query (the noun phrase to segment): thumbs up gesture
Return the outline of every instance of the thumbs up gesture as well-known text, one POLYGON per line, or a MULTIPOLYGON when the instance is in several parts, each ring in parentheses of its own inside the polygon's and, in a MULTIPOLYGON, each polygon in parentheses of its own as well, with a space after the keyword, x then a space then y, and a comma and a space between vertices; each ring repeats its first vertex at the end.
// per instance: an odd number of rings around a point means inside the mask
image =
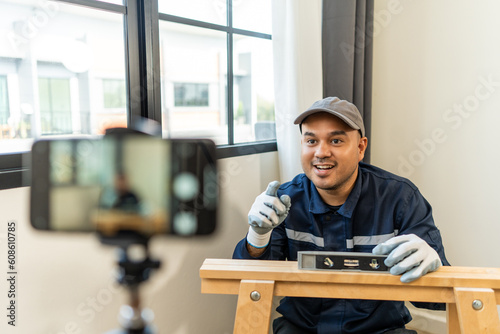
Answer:
POLYGON ((251 234, 259 239, 263 238, 268 240, 262 240, 255 245, 254 245, 248 240, 253 246, 258 248, 265 247, 269 241, 270 236, 272 229, 282 223, 288 214, 291 204, 291 198, 287 195, 283 195, 279 199, 277 194, 280 184, 278 181, 272 181, 268 186, 265 192, 257 196, 248 214, 248 222, 250 226, 249 236, 251 234), (262 246, 263 241, 268 241, 263 245, 262 246))

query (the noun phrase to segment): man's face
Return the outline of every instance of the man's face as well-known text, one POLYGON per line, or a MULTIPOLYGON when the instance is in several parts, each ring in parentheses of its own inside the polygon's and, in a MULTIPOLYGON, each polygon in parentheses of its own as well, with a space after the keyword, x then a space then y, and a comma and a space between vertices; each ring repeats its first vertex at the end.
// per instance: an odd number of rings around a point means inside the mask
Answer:
POLYGON ((357 176, 358 166, 359 161, 363 158, 367 143, 366 137, 361 138, 360 133, 350 127, 344 122, 338 118, 325 112, 320 112, 307 117, 302 124, 301 153, 301 157, 302 167, 306 175, 313 183, 321 194, 325 192, 331 193, 340 192, 350 192, 357 176))

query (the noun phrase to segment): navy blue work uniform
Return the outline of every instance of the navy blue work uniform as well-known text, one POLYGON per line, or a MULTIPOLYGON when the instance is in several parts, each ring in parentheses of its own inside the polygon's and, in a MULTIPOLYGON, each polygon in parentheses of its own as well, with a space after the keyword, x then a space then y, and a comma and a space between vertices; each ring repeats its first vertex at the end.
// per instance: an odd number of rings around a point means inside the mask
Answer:
MULTIPOLYGON (((431 207, 421 194, 415 185, 408 180, 371 165, 360 163, 358 176, 354 186, 345 203, 339 208, 329 206, 321 198, 313 183, 303 174, 299 174, 291 181, 283 184, 278 191, 278 197, 285 193, 291 197, 291 207, 288 215, 284 222, 273 230, 270 243, 266 250, 259 258, 265 260, 297 260, 297 251, 322 251, 371 252, 375 246, 397 235, 414 234, 426 241, 439 255, 444 265, 450 265, 445 257, 441 236, 433 220, 431 207)), ((310 333, 366 333, 375 334, 402 327, 411 320, 411 316, 403 302, 387 301, 284 297, 277 309, 288 321, 310 333)), ((248 252, 245 238, 238 243, 234 251, 233 258, 240 259, 253 259, 248 252)), ((432 303, 415 303, 416 306, 444 310, 444 304, 432 303)))

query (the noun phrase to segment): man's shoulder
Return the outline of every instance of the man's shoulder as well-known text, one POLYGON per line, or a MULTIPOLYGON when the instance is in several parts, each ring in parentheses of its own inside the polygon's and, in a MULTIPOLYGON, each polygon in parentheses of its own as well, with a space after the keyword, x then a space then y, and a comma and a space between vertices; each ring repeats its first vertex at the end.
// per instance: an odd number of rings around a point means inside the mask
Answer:
POLYGON ((360 161, 359 166, 364 180, 374 182, 381 184, 389 184, 393 185, 397 184, 404 187, 408 187, 414 190, 418 189, 414 183, 408 179, 373 165, 361 162, 360 161))

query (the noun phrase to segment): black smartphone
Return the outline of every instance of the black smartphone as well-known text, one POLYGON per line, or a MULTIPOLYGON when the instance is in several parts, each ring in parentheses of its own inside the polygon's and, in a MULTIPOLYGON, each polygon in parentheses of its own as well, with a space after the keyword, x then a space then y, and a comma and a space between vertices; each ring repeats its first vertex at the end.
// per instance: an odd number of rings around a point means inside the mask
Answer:
POLYGON ((122 136, 107 136, 97 139, 50 139, 37 141, 32 145, 31 160, 31 174, 30 217, 32 226, 37 229, 51 231, 84 232, 97 232, 106 237, 112 237, 124 231, 131 231, 146 236, 161 234, 185 236, 211 234, 216 228, 218 197, 218 182, 214 142, 207 139, 165 139, 144 135, 131 134, 122 136))

